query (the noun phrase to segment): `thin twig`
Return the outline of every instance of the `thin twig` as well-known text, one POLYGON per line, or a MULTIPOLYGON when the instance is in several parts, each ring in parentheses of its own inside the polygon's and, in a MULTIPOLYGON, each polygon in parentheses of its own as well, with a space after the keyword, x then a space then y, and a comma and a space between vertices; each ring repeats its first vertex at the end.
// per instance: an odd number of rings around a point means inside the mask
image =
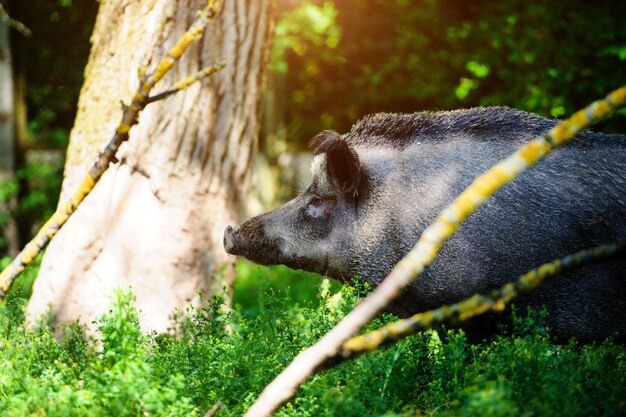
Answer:
POLYGON ((149 97, 147 100, 147 104, 157 101, 162 100, 188 87, 194 83, 200 81, 221 70, 225 67, 226 63, 223 61, 217 64, 209 66, 199 71, 194 74, 179 81, 171 87, 162 92, 149 97))
POLYGON ((30 37, 32 35, 32 31, 22 23, 10 17, 4 8, 4 6, 0 3, 0 20, 6 24, 6 25, 15 29, 21 33, 26 37, 30 37))
POLYGON ((626 105, 626 87, 622 87, 609 94, 605 99, 593 103, 568 119, 561 122, 548 132, 538 137, 507 158, 503 160, 473 181, 471 185, 456 198, 423 233, 415 247, 397 264, 384 281, 318 342, 298 355, 264 390, 245 415, 249 417, 261 417, 270 416, 282 404, 293 396, 298 386, 323 366, 331 358, 336 357, 345 341, 355 335, 387 306, 433 261, 441 247, 460 226, 465 219, 476 210, 494 193, 517 176, 541 160, 555 148, 568 142, 581 130, 605 118, 618 108, 626 105))
POLYGON ((220 401, 218 401, 205 415, 204 417, 214 417, 222 406, 222 402, 220 401))

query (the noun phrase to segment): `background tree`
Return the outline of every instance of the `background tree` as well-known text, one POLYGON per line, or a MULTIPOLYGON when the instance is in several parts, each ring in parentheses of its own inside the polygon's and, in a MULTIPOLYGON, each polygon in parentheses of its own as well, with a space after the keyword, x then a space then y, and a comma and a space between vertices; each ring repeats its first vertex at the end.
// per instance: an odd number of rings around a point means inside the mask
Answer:
POLYGON ((5 249, 11 254, 16 254, 19 249, 19 243, 17 237, 17 231, 12 212, 15 204, 15 182, 14 178, 15 158, 14 116, 13 95, 13 77, 11 51, 9 40, 9 27, 7 23, 8 17, 6 11, 8 0, 0 0, 0 7, 0 250, 5 249))
MULTIPOLYGON (((64 155, 73 121, 76 113, 76 105, 89 52, 89 37, 93 29, 97 5, 96 0, 83 0, 75 5, 71 0, 35 1, 3 1, 5 9, 17 24, 15 29, 9 32, 10 45, 12 57, 12 72, 14 120, 14 161, 15 175, 10 182, 5 182, 3 189, 5 194, 17 195, 17 203, 12 211, 19 248, 23 246, 54 211, 61 185, 64 155), (20 26, 20 22, 27 22, 26 30, 20 26), (66 47, 69 39, 72 47, 66 47)), ((6 248, 0 247, 0 257, 7 254, 6 248)), ((10 94, 11 88, 2 90, 3 94, 10 94)))
MULTIPOLYGON (((262 90, 271 18, 270 1, 229 0, 215 24, 210 27, 200 45, 189 51, 163 82, 164 87, 206 66, 224 59, 229 64, 224 71, 213 78, 165 101, 149 107, 141 116, 139 125, 131 131, 131 140, 121 148, 119 163, 111 167, 84 204, 65 226, 47 250, 28 308, 28 314, 33 318, 51 306, 56 321, 73 321, 79 316, 87 323, 108 309, 115 288, 131 286, 136 293, 143 327, 162 331, 168 327, 168 317, 176 307, 182 308, 196 301, 198 289, 220 294, 229 287, 231 274, 216 275, 218 267, 227 262, 226 255, 220 250, 224 226, 235 220, 245 198, 249 163, 256 149, 258 125, 257 118, 262 90)), ((122 3, 118 0, 101 1, 92 41, 92 48, 68 149, 61 200, 73 191, 98 152, 108 140, 120 116, 119 101, 128 98, 137 86, 137 68, 163 54, 194 19, 194 14, 205 2, 200 0, 122 3)))

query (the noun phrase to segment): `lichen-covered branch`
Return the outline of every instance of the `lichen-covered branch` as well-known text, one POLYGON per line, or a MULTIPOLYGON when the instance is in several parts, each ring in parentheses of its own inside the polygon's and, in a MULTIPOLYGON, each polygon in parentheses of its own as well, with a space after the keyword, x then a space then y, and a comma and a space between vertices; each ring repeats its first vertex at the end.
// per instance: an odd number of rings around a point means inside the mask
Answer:
POLYGON ((510 282, 488 294, 477 294, 465 300, 451 305, 443 306, 434 310, 416 314, 409 318, 390 323, 382 328, 370 332, 361 336, 354 337, 345 342, 337 356, 329 361, 333 364, 404 338, 419 331, 430 329, 436 326, 464 321, 488 311, 502 311, 508 303, 517 297, 536 288, 547 278, 559 275, 566 271, 587 263, 602 261, 624 253, 626 249, 626 241, 622 241, 586 249, 542 265, 524 274, 516 281, 510 282))
POLYGON ((148 103, 165 99, 171 95, 176 93, 188 87, 194 83, 200 81, 221 70, 226 66, 225 62, 220 62, 220 63, 213 65, 207 67, 201 70, 190 76, 184 78, 179 81, 171 87, 160 93, 154 95, 148 98, 148 103))
MULTIPOLYGON (((44 249, 75 211, 87 195, 92 191, 96 184, 112 162, 116 161, 115 155, 121 144, 128 139, 131 127, 137 123, 140 112, 151 102, 150 93, 157 82, 161 80, 164 76, 180 58, 187 49, 201 37, 210 20, 216 16, 220 9, 222 2, 218 0, 209 0, 204 8, 199 12, 196 20, 161 60, 152 74, 146 74, 145 68, 140 68, 139 75, 139 87, 128 106, 124 106, 122 118, 112 138, 74 193, 65 203, 61 205, 35 236, 16 257, 7 268, 0 273, 0 299, 3 298, 15 279, 44 249)), ((175 91, 180 91, 192 83, 187 83, 175 91)), ((216 72, 224 66, 210 72, 216 72)))
POLYGON ((394 268, 383 282, 350 313, 318 342, 298 355, 287 368, 276 377, 263 391, 257 400, 247 412, 246 416, 262 417, 271 415, 279 406, 293 396, 298 386, 330 360, 338 355, 344 342, 355 335, 398 296, 434 259, 442 245, 451 237, 465 219, 476 210, 492 195, 503 186, 544 158, 555 148, 568 142, 581 130, 605 118, 618 108, 626 105, 626 86, 616 90, 603 99, 574 114, 497 164, 472 182, 469 187, 456 198, 423 233, 415 247, 394 268))

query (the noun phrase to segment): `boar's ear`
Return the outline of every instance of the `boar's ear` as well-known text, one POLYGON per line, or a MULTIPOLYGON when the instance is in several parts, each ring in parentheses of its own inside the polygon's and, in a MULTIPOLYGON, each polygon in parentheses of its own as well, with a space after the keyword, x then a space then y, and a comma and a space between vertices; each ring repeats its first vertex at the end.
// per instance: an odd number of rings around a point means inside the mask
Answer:
POLYGON ((340 136, 337 132, 331 131, 323 131, 312 139, 311 143, 315 148, 314 155, 326 153, 327 157, 327 166, 329 178, 332 183, 343 192, 351 195, 355 195, 361 178, 361 169, 359 159, 355 150, 344 140, 340 136))

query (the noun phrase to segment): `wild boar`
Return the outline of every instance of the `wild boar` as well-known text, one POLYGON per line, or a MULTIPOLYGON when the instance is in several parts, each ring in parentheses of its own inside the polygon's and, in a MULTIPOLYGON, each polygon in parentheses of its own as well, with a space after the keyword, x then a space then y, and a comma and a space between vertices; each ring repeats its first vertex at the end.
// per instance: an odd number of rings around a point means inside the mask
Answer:
MULTIPOLYGON (((343 281, 356 275, 375 287, 416 243, 421 233, 435 218, 474 178, 531 139, 554 126, 556 122, 502 106, 442 112, 425 112, 410 114, 375 114, 359 120, 346 135, 326 130, 314 138, 313 180, 310 186, 298 196, 278 209, 247 220, 238 228, 227 227, 224 236, 225 251, 265 265, 281 264, 322 274, 343 281)), ((391 312, 405 316, 454 302, 497 287, 543 263, 591 246, 626 239, 626 136, 601 134, 585 131, 571 143, 555 151, 545 160, 502 189, 470 218, 444 246, 436 259, 390 308, 391 312)), ((517 306, 548 307, 547 323, 553 336, 564 339, 598 340, 613 334, 626 335, 626 259, 622 258, 584 267, 545 282, 541 287, 517 301, 517 306)), ((489 333, 494 329, 474 327, 474 331, 489 333)), ((483 320, 479 327, 493 320, 483 320)))

